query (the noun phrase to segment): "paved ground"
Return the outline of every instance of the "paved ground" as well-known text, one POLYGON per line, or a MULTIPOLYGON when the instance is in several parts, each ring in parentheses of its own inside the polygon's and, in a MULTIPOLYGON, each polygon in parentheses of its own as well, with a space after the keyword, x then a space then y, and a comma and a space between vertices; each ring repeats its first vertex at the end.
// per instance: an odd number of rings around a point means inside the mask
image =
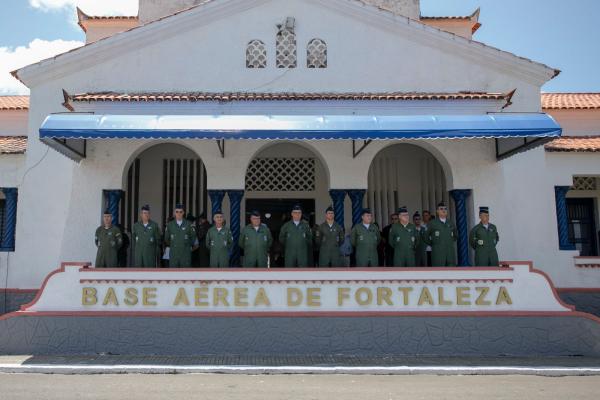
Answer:
POLYGON ((381 376, 321 375, 277 375, 271 376, 229 375, 71 375, 0 374, 0 391, 2 400, 31 399, 65 400, 78 399, 125 399, 129 400, 180 399, 240 399, 249 400, 322 399, 332 400, 425 399, 521 399, 534 400, 567 399, 571 400, 586 399, 597 399, 600 392, 600 377, 564 377, 556 378, 529 376, 381 376))

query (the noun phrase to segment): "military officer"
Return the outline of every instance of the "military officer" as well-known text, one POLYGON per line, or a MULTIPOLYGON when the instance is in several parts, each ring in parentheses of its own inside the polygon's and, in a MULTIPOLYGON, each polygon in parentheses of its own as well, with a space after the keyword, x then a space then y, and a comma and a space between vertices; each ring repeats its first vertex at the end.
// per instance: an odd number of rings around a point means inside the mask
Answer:
POLYGON ((416 248, 419 243, 419 236, 415 226, 411 223, 407 207, 402 207, 398 210, 399 218, 399 223, 393 225, 390 232, 390 242, 394 248, 394 266, 399 267, 416 267, 415 252, 416 248))
POLYGON ((415 250, 415 258, 416 266, 423 267, 428 266, 427 259, 427 244, 425 243, 424 236, 426 232, 426 227, 422 226, 422 221, 420 213, 418 211, 413 214, 413 223, 418 233, 419 238, 418 243, 415 250))
POLYGON ((341 257, 340 247, 343 243, 345 238, 344 229, 339 224, 335 222, 335 215, 333 207, 326 208, 325 222, 315 228, 315 244, 319 251, 319 267, 340 267, 344 264, 341 257))
POLYGON ((118 249, 122 246, 123 242, 121 231, 118 227, 112 225, 112 214, 107 208, 103 214, 103 225, 97 228, 95 235, 95 243, 97 247, 97 255, 95 265, 96 268, 116 268, 118 265, 118 249))
MULTIPOLYGON (((429 224, 432 219, 431 213, 427 210, 423 210, 422 213, 422 237, 426 237, 429 224)), ((424 242, 426 241, 424 239, 422 242, 426 244, 426 261, 423 266, 432 266, 431 259, 431 255, 432 249, 430 245, 424 242)))
POLYGON ((499 261, 496 246, 499 240, 499 235, 496 226, 489 222, 489 207, 480 207, 479 215, 480 217, 480 223, 471 230, 469 238, 469 242, 475 251, 475 266, 499 266, 499 261))
POLYGON ((161 233, 158 224, 150 219, 150 209, 149 205, 144 205, 141 209, 140 216, 140 220, 134 224, 132 232, 134 244, 134 267, 151 268, 155 268, 161 242, 161 233))
POLYGON ((291 268, 295 267, 304 268, 308 266, 308 253, 310 245, 312 242, 312 231, 308 223, 302 219, 302 209, 300 205, 295 205, 291 213, 292 219, 284 224, 281 228, 279 236, 279 241, 284 247, 285 268, 291 268))
POLYGON ((213 217, 214 224, 208 231, 206 235, 205 244, 210 253, 210 262, 209 264, 211 268, 229 268, 229 255, 233 245, 233 237, 229 228, 225 226, 223 213, 221 211, 217 211, 213 217))
POLYGON ((354 226, 351 232, 351 245, 355 248, 356 266, 359 267, 373 267, 378 266, 378 253, 377 249, 381 239, 381 235, 378 228, 372 221, 372 214, 370 209, 366 208, 362 210, 361 222, 354 226))
POLYGON ((266 268, 268 265, 268 252, 273 243, 272 235, 268 227, 261 223, 261 214, 257 211, 252 211, 250 218, 250 223, 242 231, 238 243, 239 247, 244 250, 244 257, 243 268, 266 268))
POLYGON ((166 245, 170 247, 169 256, 169 268, 187 268, 192 267, 191 256, 193 246, 196 239, 196 235, 195 226, 183 217, 185 212, 183 204, 177 204, 174 213, 174 219, 167 224, 164 240, 166 245))
POLYGON ((442 202, 437 205, 437 218, 430 222, 425 236, 427 244, 431 245, 432 249, 432 266, 437 267, 452 266, 456 266, 456 256, 455 243, 457 239, 457 231, 455 226, 447 217, 448 213, 447 206, 442 202))

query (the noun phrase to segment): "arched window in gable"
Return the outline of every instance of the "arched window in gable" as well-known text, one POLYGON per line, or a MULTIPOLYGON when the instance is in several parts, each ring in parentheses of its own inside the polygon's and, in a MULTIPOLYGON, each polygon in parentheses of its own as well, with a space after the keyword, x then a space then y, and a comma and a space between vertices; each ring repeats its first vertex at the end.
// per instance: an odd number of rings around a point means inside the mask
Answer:
POLYGON ((307 46, 307 68, 327 68, 327 45, 325 41, 321 39, 315 38, 310 41, 307 46))
POLYGON ((296 36, 294 31, 295 25, 295 19, 291 17, 287 17, 285 24, 278 25, 279 30, 276 37, 276 68, 297 68, 297 47, 296 36))
POLYGON ((260 40, 255 39, 249 42, 246 49, 246 68, 266 68, 267 64, 267 52, 266 48, 265 43, 260 40))

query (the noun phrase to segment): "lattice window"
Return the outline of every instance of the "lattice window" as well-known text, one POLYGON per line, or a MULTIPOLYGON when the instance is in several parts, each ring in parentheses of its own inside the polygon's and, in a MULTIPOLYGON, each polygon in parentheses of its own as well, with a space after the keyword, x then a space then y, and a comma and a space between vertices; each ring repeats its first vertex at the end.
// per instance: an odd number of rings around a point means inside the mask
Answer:
POLYGON ((287 29, 283 29, 277 34, 276 41, 276 68, 296 68, 297 64, 297 46, 295 33, 291 30, 287 29))
POLYGON ((310 41, 307 46, 307 68, 327 68, 327 45, 325 41, 321 39, 315 38, 310 41))
POLYGON ((315 158, 255 158, 250 164, 247 170, 245 181, 246 187, 246 191, 253 192, 261 192, 270 191, 287 192, 291 191, 296 192, 315 191, 315 170, 316 162, 315 158))
POLYGON ((247 46, 246 53, 246 68, 266 68, 267 64, 267 52, 266 47, 264 42, 255 39, 249 42, 247 46))
POLYGON ((573 180, 573 185, 572 190, 597 190, 597 178, 595 177, 574 177, 573 180))

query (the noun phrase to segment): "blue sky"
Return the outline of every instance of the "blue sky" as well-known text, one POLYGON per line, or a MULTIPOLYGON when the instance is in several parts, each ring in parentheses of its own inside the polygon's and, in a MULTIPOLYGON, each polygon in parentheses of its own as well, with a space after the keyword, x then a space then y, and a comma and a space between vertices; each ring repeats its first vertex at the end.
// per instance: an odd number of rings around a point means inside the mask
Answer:
MULTIPOLYGON (((562 74, 544 87, 544 91, 600 91, 600 0, 421 0, 422 14, 429 16, 454 15, 468 15, 480 6, 482 27, 475 36, 476 40, 562 70, 562 74)), ((0 17, 0 76, 5 75, 4 70, 18 68, 20 63, 28 63, 77 46, 84 40, 84 34, 76 24, 74 5, 78 5, 90 14, 136 14, 137 0, 2 0, 2 13, 0 17)), ((16 84, 0 77, 0 94, 24 90, 16 84)))

